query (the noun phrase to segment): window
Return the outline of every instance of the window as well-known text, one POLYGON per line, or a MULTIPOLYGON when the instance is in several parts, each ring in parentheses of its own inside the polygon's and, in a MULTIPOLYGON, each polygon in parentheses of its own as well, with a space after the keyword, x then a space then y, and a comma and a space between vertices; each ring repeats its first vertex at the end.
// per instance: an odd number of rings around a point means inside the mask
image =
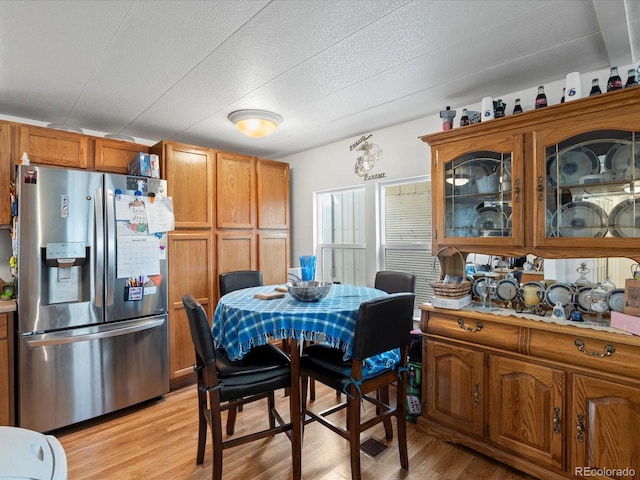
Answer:
POLYGON ((365 191, 363 186, 358 188, 320 192, 316 194, 317 221, 318 265, 317 279, 327 281, 358 285, 366 285, 365 251, 365 191))
POLYGON ((431 251, 432 220, 431 209, 431 182, 429 176, 379 184, 378 194, 380 209, 379 227, 380 255, 380 270, 393 270, 416 274, 416 305, 429 301, 433 293, 430 283, 440 278, 440 264, 431 251))

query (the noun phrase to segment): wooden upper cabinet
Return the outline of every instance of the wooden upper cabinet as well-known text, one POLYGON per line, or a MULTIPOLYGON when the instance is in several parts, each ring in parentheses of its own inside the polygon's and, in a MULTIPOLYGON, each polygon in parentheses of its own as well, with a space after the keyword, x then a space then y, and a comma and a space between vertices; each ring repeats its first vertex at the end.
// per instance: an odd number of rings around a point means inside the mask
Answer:
POLYGON ((11 209, 9 191, 9 181, 11 174, 11 167, 12 163, 11 152, 11 124, 0 122, 0 209, 0 226, 6 226, 10 225, 11 219, 11 209))
POLYGON ((256 159, 257 183, 257 220, 259 229, 287 229, 289 225, 289 164, 287 163, 263 159, 256 159))
POLYGON ((158 154, 161 159, 161 175, 167 180, 169 196, 173 198, 173 203, 176 229, 187 228, 209 228, 213 227, 214 169, 214 150, 170 142, 162 142, 151 147, 150 152, 158 154))
POLYGON ((286 283, 287 281, 289 262, 289 241, 287 232, 279 233, 270 232, 268 233, 260 233, 257 235, 258 239, 258 269, 263 272, 264 285, 286 283))
POLYGON ((127 174, 129 164, 140 152, 149 153, 149 147, 142 144, 133 143, 110 139, 106 139, 96 138, 94 155, 95 161, 95 170, 123 174, 127 174))
POLYGON ((80 134, 52 129, 32 126, 21 126, 19 130, 19 147, 15 154, 19 157, 26 151, 31 163, 86 169, 88 165, 88 153, 89 137, 80 134))
POLYGON ((256 218, 255 160, 253 157, 246 156, 223 152, 217 152, 217 194, 216 198, 217 228, 240 228, 244 229, 255 228, 256 218))

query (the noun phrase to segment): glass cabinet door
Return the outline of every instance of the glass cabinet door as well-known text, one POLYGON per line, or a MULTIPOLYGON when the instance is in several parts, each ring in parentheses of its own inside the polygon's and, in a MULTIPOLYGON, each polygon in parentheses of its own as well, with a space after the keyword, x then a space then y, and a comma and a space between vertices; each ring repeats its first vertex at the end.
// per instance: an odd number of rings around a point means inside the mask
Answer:
POLYGON ((615 130, 598 130, 573 136, 557 143, 545 146, 546 165, 545 234, 547 239, 570 237, 579 244, 584 239, 607 238, 634 239, 640 237, 640 133, 615 130))
POLYGON ((444 214, 444 227, 445 237, 465 238, 469 241, 473 238, 496 237, 512 237, 512 152, 476 151, 455 158, 444 165, 444 191, 445 195, 444 214))

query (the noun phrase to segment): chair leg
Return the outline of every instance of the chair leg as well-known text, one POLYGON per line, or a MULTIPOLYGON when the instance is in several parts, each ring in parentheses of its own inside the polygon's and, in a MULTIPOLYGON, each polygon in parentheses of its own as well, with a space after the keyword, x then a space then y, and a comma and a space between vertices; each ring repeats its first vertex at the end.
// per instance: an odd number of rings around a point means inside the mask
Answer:
MULTIPOLYGON (((389 405, 389 388, 387 384, 376 391, 377 399, 384 404, 389 405)), ((393 432, 391 418, 387 416, 383 421, 385 432, 385 438, 390 441, 393 437, 393 432)), ((379 415, 381 411, 381 407, 376 407, 376 414, 379 415)))
POLYGON ((233 407, 228 409, 227 424, 226 430, 228 435, 230 436, 234 434, 235 430, 235 424, 237 416, 238 407, 233 407))
POLYGON ((269 424, 269 428, 273 429, 276 425, 276 422, 274 414, 275 402, 275 396, 273 391, 270 391, 268 397, 268 412, 269 424))
POLYGON ((309 381, 309 395, 310 401, 314 402, 316 397, 315 392, 315 380, 312 378, 310 378, 309 381))
POLYGON ((212 472, 212 480, 222 480, 223 441, 222 436, 222 426, 219 394, 212 392, 210 395, 210 417, 213 443, 212 454, 213 459, 212 472))
POLYGON ((360 451, 360 399, 356 392, 354 392, 354 398, 349 400, 348 413, 348 425, 350 449, 351 471, 352 480, 361 480, 360 451))
POLYGON ((196 464, 201 465, 204 461, 204 456, 208 431, 207 422, 205 411, 208 407, 207 402, 207 397, 205 392, 199 389, 198 392, 199 414, 198 427, 198 438, 197 451, 196 464))
MULTIPOLYGON (((405 395, 400 394, 405 391, 405 383, 402 379, 398 381, 397 387, 396 406, 397 406, 396 419, 398 434, 398 444, 401 467, 407 471, 409 466, 408 462, 407 439, 407 422, 406 418, 405 395)), ((401 377, 406 378, 406 374, 404 372, 401 377)))

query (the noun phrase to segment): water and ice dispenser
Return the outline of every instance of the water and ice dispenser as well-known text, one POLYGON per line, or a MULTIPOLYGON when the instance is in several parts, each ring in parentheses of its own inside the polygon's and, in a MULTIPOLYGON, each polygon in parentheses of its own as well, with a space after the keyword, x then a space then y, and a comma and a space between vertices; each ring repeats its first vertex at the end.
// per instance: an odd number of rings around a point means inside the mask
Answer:
POLYGON ((75 242, 66 242, 64 243, 47 243, 45 247, 41 247, 41 257, 44 265, 41 277, 42 296, 41 300, 43 304, 51 304, 90 301, 90 248, 83 243, 75 242))

